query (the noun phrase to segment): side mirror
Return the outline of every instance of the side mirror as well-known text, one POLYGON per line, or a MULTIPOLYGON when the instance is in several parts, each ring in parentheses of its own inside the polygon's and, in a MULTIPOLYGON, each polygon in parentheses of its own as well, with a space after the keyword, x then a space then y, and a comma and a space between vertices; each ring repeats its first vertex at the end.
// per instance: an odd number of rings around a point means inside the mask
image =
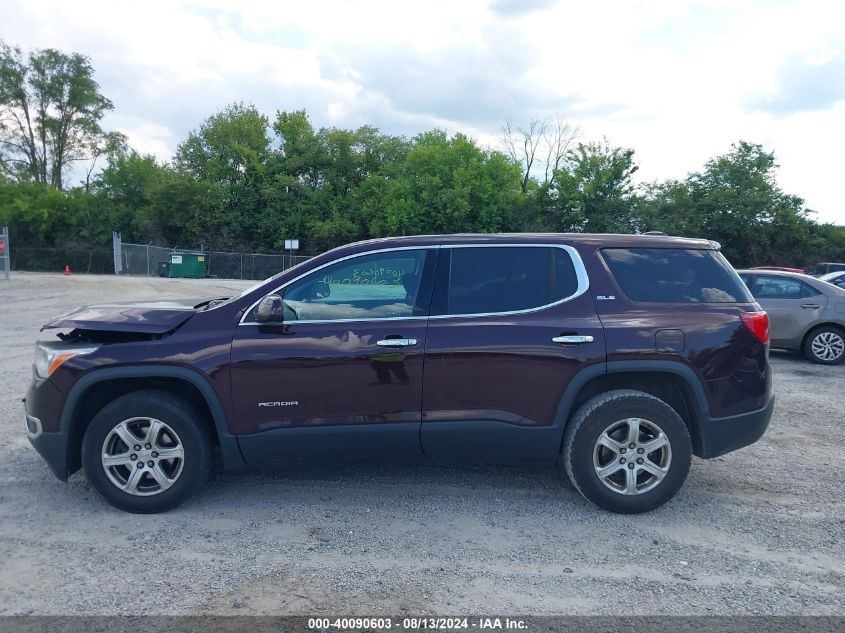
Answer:
POLYGON ((320 280, 314 282, 312 286, 312 299, 322 299, 326 298, 330 296, 331 292, 329 284, 325 281, 320 280))
POLYGON ((272 294, 263 297, 256 307, 254 319, 259 323, 276 322, 283 322, 283 305, 282 298, 276 294, 272 294))

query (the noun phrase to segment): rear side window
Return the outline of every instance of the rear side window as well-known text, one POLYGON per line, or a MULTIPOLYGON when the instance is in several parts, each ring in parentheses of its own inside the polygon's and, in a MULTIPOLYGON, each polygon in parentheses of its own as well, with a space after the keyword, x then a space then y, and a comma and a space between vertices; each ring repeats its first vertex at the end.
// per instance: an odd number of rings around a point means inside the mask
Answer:
POLYGON ((638 248, 607 248, 600 252, 621 289, 630 300, 641 302, 706 303, 748 303, 754 300, 738 275, 720 253, 710 250, 638 248))
POLYGON ((751 289, 755 298, 762 299, 798 299, 811 297, 821 293, 797 279, 786 277, 762 275, 755 275, 751 289))
POLYGON ((478 247, 452 249, 451 270, 447 301, 447 313, 452 314, 470 314, 500 312, 528 309, 550 303, 551 289, 551 274, 550 249, 530 247, 478 247))
POLYGON ((450 249, 450 261, 447 287, 441 302, 435 299, 435 314, 465 315, 507 312, 537 308, 566 298, 575 294, 578 288, 578 280, 572 260, 567 252, 559 248, 545 247, 514 246, 510 247, 463 247, 450 249))

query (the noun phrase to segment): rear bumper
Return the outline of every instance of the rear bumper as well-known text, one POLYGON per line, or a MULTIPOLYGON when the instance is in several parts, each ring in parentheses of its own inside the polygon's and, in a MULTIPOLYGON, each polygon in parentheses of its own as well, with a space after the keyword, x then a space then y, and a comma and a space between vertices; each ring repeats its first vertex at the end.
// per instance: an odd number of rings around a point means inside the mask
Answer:
POLYGON ((699 440, 700 450, 695 454, 703 458, 713 458, 744 447, 756 442, 764 433, 768 427, 773 413, 775 399, 774 395, 770 395, 767 405, 760 409, 746 413, 722 418, 706 418, 699 423, 699 440))

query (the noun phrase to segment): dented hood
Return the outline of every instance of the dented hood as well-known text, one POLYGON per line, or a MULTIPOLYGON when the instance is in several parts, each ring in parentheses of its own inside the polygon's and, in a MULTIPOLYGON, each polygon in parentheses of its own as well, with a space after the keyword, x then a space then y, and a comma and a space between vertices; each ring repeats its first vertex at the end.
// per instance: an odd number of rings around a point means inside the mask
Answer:
POLYGON ((170 331, 181 325, 195 314, 194 301, 184 303, 177 301, 162 301, 131 304, 111 304, 97 305, 79 308, 67 314, 54 318, 43 326, 41 330, 54 328, 137 333, 160 334, 170 331))

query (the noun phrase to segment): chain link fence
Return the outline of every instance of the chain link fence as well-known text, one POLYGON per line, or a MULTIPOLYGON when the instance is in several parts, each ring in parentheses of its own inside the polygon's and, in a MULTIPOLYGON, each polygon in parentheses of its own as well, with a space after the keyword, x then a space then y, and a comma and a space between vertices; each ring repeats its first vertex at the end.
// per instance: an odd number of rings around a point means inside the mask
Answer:
POLYGON ((115 249, 115 256, 120 258, 120 266, 115 267, 122 275, 159 276, 162 265, 171 261, 171 257, 175 254, 195 253, 204 255, 206 263, 206 276, 211 277, 232 279, 261 280, 309 259, 309 256, 282 254, 267 254, 205 251, 185 249, 173 249, 164 247, 120 242, 119 247, 115 249))
POLYGON ((304 261, 308 260, 311 256, 302 256, 282 254, 254 254, 242 253, 208 252, 208 275, 223 278, 261 280, 304 261))
POLYGON ((105 248, 60 248, 16 246, 10 252, 11 271, 51 272, 62 273, 67 266, 72 273, 113 273, 113 261, 111 249, 105 248))

